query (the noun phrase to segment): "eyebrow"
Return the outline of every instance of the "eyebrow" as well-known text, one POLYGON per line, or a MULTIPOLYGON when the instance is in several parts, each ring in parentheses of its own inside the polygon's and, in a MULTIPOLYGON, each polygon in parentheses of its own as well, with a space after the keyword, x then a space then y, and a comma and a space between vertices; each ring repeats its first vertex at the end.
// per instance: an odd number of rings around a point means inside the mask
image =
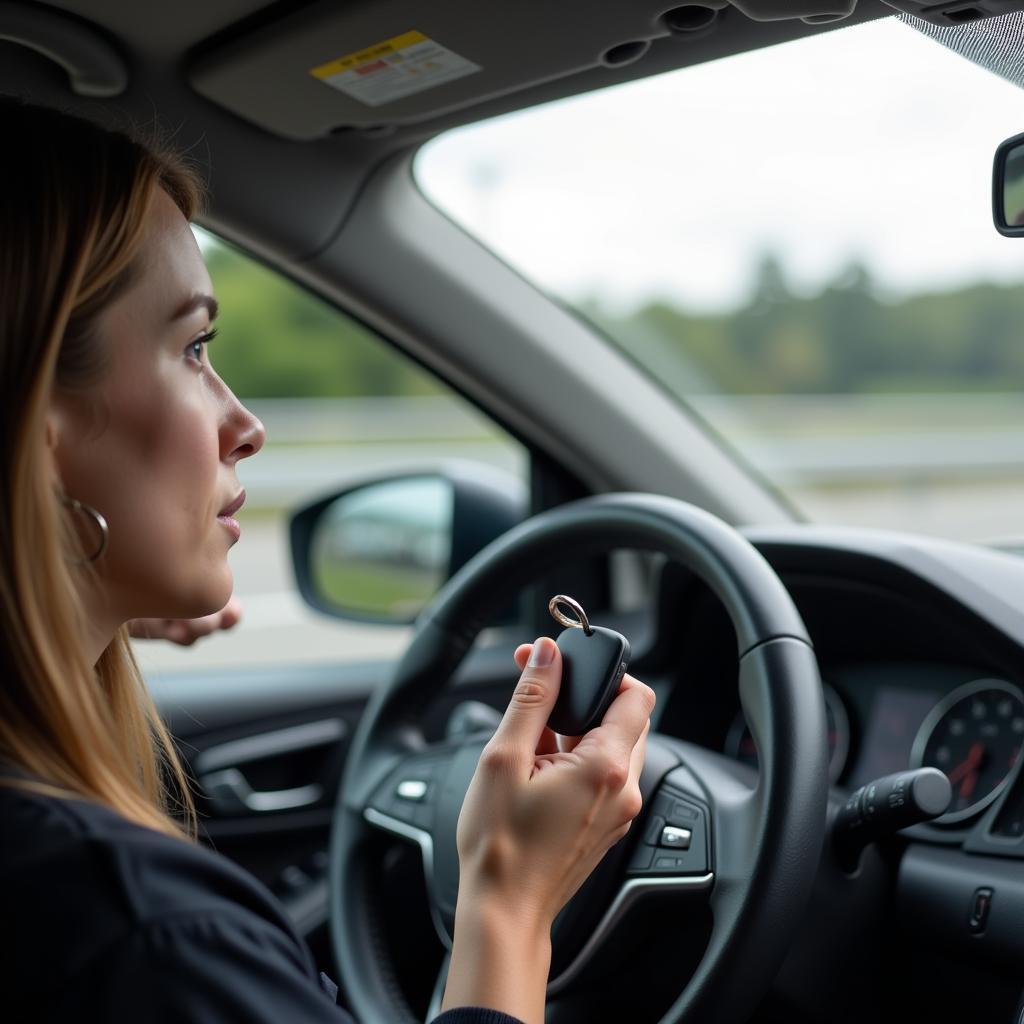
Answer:
POLYGON ((217 319, 219 307, 215 298, 206 294, 196 294, 187 299, 178 309, 173 312, 170 318, 171 322, 181 319, 190 315, 198 309, 206 309, 211 322, 217 319))

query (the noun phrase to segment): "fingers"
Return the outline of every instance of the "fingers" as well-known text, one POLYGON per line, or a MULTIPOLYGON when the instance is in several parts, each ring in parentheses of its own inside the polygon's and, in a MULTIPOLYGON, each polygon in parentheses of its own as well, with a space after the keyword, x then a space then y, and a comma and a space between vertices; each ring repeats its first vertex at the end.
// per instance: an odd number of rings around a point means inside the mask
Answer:
POLYGON ((582 736, 569 736, 557 734, 558 748, 561 752, 571 752, 577 747, 584 737, 582 736))
POLYGON ((656 698, 652 689, 633 677, 626 675, 618 695, 610 706, 601 723, 590 735, 600 734, 600 738, 624 760, 632 757, 632 752, 646 733, 656 698))
MULTIPOLYGON (((642 707, 645 700, 649 698, 651 710, 654 706, 655 695, 643 682, 626 673, 620 685, 619 692, 620 696, 630 690, 640 690, 644 696, 634 695, 630 702, 640 701, 641 707, 624 720, 621 707, 611 719, 613 725, 612 736, 620 744, 628 743, 633 729, 640 728, 646 729, 649 724, 650 711, 643 712, 642 707), (623 722, 632 721, 632 725, 626 724, 623 732, 623 722)), ((576 748, 583 738, 582 736, 569 737, 545 731, 554 737, 557 745, 553 749, 542 739, 543 750, 538 745, 537 754, 553 753, 555 749, 561 752, 570 752, 576 748)), ((533 645, 529 644, 521 644, 515 650, 514 659, 520 670, 524 669, 528 661, 533 645)), ((612 707, 601 724, 608 722, 612 707)), ((629 748, 634 749, 637 742, 635 737, 629 748)), ((620 700, 618 696, 612 706, 620 700)), ((644 740, 643 751, 646 745, 644 740)))
POLYGON ((151 635, 150 633, 149 624, 152 620, 144 619, 132 619, 126 623, 129 635, 134 638, 143 639, 150 639, 151 635))
POLYGON ((166 639, 183 646, 190 646, 197 640, 210 634, 221 628, 220 624, 221 612, 194 619, 178 620, 167 620, 166 639))
POLYGON ((559 752, 559 736, 549 728, 545 727, 537 746, 535 754, 539 755, 554 754, 559 752))
POLYGON ((241 620, 243 608, 240 601, 233 595, 220 613, 219 629, 224 630, 231 629, 241 620))
POLYGON ((621 731, 630 741, 631 747, 635 744, 649 719, 656 703, 656 695, 650 687, 628 674, 624 676, 617 696, 608 709, 600 726, 608 726, 617 731, 621 731))
POLYGON ((164 639, 182 646, 190 646, 198 639, 217 631, 231 629, 240 621, 242 613, 241 603, 233 596, 221 611, 200 617, 191 619, 169 619, 149 618, 128 620, 129 635, 136 638, 153 639, 164 639))
POLYGON ((180 646, 192 646, 201 634, 196 632, 192 629, 188 620, 164 620, 163 633, 163 638, 180 646))
MULTIPOLYGON (((568 752, 574 749, 583 737, 569 737, 558 734, 546 728, 537 750, 537 754, 544 754, 560 752, 568 752)), ((521 671, 526 666, 533 644, 521 644, 514 653, 514 660, 521 671)))
POLYGON ((642 733, 630 756, 630 766, 627 785, 638 785, 644 764, 646 752, 647 740, 650 729, 649 719, 642 733))
POLYGON ((524 764, 530 764, 546 731, 546 723, 557 697, 561 675, 561 655, 554 641, 547 637, 541 637, 533 644, 507 709, 489 745, 501 749, 515 751, 524 764))

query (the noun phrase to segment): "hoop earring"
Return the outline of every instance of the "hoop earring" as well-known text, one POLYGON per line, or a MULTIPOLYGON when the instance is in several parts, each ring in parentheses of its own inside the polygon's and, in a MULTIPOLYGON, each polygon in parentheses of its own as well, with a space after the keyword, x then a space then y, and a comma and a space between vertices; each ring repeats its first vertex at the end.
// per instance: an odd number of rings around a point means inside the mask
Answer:
POLYGON ((73 564, 86 564, 96 562, 103 554, 107 547, 109 539, 109 527, 105 518, 99 511, 83 502, 63 495, 61 499, 65 506, 75 512, 82 512, 92 518, 100 535, 100 542, 96 551, 88 558, 75 560, 73 564))

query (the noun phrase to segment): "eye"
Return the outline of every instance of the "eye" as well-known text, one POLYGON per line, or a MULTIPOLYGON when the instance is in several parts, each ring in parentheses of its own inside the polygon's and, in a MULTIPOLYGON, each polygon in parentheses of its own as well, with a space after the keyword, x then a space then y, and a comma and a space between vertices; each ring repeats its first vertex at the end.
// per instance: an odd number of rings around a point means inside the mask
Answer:
POLYGON ((205 334, 193 340, 186 348, 186 354, 198 362, 203 362, 203 353, 205 346, 214 340, 218 333, 216 329, 212 329, 205 334))

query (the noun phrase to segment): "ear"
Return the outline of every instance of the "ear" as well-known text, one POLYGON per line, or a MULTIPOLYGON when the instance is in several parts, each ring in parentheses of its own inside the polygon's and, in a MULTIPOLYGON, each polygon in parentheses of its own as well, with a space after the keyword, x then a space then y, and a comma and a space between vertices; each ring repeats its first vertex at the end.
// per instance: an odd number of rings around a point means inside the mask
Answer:
POLYGON ((67 447, 69 441, 73 442, 82 435, 87 426, 87 422, 84 418, 85 408, 80 399, 59 392, 55 388, 50 398, 45 416, 45 441, 48 452, 55 456, 59 450, 67 447))
POLYGON ((55 411, 51 409, 46 415, 45 430, 46 444, 48 452, 52 455, 55 451, 58 443, 58 417, 55 411))
POLYGON ((57 453, 60 437, 60 415, 52 405, 45 416, 45 457, 48 463, 53 485, 60 492, 64 491, 61 469, 57 453))
POLYGON ((69 457, 68 440, 74 438, 73 420, 68 409, 59 401, 51 400, 45 416, 45 455, 50 464, 54 485, 63 490, 63 480, 64 476, 62 463, 69 457))

